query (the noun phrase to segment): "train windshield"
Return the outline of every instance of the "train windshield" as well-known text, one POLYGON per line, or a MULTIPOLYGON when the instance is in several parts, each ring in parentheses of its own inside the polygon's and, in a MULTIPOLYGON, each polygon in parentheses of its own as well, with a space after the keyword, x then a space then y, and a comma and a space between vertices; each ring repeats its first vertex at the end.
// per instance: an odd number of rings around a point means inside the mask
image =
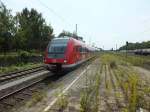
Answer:
POLYGON ((64 56, 65 51, 67 46, 67 43, 69 39, 55 39, 51 41, 48 48, 48 55, 49 53, 48 57, 51 58, 63 58, 64 56))

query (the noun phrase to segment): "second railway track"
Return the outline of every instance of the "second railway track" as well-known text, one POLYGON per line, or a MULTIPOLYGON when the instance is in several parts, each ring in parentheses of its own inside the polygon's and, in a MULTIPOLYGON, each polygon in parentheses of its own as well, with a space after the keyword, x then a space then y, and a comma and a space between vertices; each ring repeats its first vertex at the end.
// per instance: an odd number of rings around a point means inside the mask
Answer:
POLYGON ((14 80, 18 78, 24 77, 35 72, 36 72, 40 71, 45 70, 43 65, 36 67, 24 70, 19 71, 6 74, 0 75, 0 85, 6 83, 6 82, 14 80))
MULTIPOLYGON (((20 93, 21 92, 27 90, 29 88, 35 87, 33 86, 38 84, 36 83, 38 83, 43 80, 52 73, 49 73, 51 72, 45 70, 43 66, 39 66, 39 67, 32 68, 30 69, 17 72, 15 72, 13 73, 0 76, 0 112, 4 112, 8 109, 6 109, 7 105, 8 107, 11 106, 11 108, 14 104, 9 101, 11 98, 11 101, 15 100, 13 96, 20 93)), ((20 98, 23 99, 25 98, 20 98)), ((32 97, 32 94, 31 95, 32 97)))
MULTIPOLYGON (((45 69, 42 65, 41 67, 38 67, 23 71, 17 72, 10 74, 8 74, 0 76, 0 78, 7 77, 6 79, 2 79, 0 80, 5 80, 3 84, 0 81, 0 112, 10 112, 7 110, 11 110, 14 107, 19 104, 18 100, 22 102, 22 101, 26 100, 26 96, 31 98, 29 98, 30 100, 32 97, 33 92, 35 92, 38 90, 36 89, 35 91, 31 89, 37 86, 41 86, 41 83, 43 83, 45 78, 46 80, 54 80, 58 78, 59 80, 59 75, 52 75, 54 74, 46 70, 45 69), (48 78, 46 77, 51 77, 50 79, 48 78), (15 80, 12 80, 13 79, 15 80), (8 106, 8 109, 7 108, 8 106), (9 108, 10 106, 10 109, 9 108)), ((65 74, 67 73, 63 73, 61 74, 65 74)), ((48 86, 44 87, 47 88, 48 86)), ((40 90, 41 92, 41 89, 40 90)))

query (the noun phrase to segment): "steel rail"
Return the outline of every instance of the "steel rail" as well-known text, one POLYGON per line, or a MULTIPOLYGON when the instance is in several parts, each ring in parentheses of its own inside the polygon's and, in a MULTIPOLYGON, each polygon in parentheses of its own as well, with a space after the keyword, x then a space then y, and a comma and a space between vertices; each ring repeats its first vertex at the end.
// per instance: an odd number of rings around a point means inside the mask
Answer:
POLYGON ((0 83, 4 82, 5 81, 9 80, 23 76, 25 76, 32 73, 39 71, 44 70, 44 66, 42 66, 44 65, 40 66, 28 69, 19 71, 6 74, 2 75, 0 75, 0 83))
POLYGON ((44 71, 40 73, 41 74, 33 77, 35 78, 31 78, 25 81, 23 81, 21 82, 21 87, 15 88, 18 86, 16 85, 20 85, 20 84, 14 85, 16 86, 12 85, 12 87, 5 88, 7 89, 5 90, 9 89, 8 90, 13 88, 15 89, 11 91, 1 96, 0 97, 0 101, 6 98, 19 92, 25 89, 30 87, 35 84, 41 81, 46 77, 49 75, 45 75, 48 73, 45 71, 44 71))

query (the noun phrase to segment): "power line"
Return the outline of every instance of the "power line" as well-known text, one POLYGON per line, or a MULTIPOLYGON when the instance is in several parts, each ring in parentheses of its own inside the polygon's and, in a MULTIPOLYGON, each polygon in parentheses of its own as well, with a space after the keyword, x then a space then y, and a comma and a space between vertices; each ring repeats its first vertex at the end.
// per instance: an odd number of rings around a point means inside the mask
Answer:
POLYGON ((0 0, 1 4, 2 2, 2 0, 0 0))
POLYGON ((57 13, 51 8, 49 7, 40 0, 37 0, 36 3, 38 1, 40 4, 41 5, 49 10, 56 16, 60 19, 61 19, 61 21, 69 25, 69 26, 73 26, 65 20, 62 16, 57 13))

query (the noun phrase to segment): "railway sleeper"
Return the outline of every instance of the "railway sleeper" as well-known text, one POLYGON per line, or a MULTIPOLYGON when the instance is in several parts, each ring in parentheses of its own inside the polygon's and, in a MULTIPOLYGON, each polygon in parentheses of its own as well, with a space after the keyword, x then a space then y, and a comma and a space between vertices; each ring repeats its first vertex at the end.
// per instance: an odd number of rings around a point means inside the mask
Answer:
POLYGON ((9 105, 8 106, 12 107, 18 103, 15 99, 11 98, 10 99, 6 99, 3 101, 1 102, 5 105, 9 105))
POLYGON ((33 92, 31 91, 26 91, 28 92, 25 91, 21 93, 24 95, 32 96, 33 92))
POLYGON ((26 99, 21 96, 18 95, 14 97, 15 99, 24 100, 26 99))

